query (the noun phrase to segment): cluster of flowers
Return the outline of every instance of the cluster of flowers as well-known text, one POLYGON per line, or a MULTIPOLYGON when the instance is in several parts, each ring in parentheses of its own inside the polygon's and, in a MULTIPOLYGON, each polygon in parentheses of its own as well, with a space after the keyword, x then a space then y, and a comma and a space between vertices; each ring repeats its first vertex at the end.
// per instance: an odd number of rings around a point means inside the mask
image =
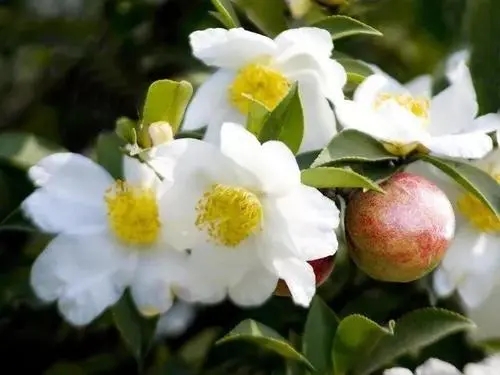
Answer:
MULTIPOLYGON (((446 362, 433 358, 430 359, 416 369, 415 375, 495 375, 500 373, 500 357, 496 355, 487 358, 481 362, 477 363, 470 363, 465 366, 463 374, 456 367, 446 362)), ((414 375, 411 371, 407 369, 398 367, 386 370, 383 375, 414 375)))
MULTIPOLYGON (((416 151, 466 159, 478 159, 478 165, 496 177, 500 172, 500 158, 493 151, 493 142, 488 133, 500 129, 500 114, 477 117, 478 108, 474 88, 465 58, 451 60, 447 71, 449 87, 432 97, 431 77, 421 77, 403 86, 374 66, 374 73, 358 86, 351 100, 346 99, 343 90, 348 78, 345 69, 331 57, 333 45, 329 32, 321 29, 308 27, 288 30, 273 39, 241 29, 209 29, 192 33, 190 39, 193 55, 217 71, 199 87, 185 114, 183 130, 192 130, 207 125, 204 140, 162 138, 152 126, 150 133, 154 146, 142 160, 124 154, 124 181, 116 181, 101 167, 83 156, 69 153, 51 155, 32 167, 28 174, 38 188, 23 203, 23 210, 39 228, 56 236, 34 263, 30 281, 37 295, 45 301, 58 301, 59 309, 66 319, 76 325, 87 324, 119 299, 128 286, 140 313, 151 315, 167 312, 175 298, 202 303, 216 303, 227 297, 240 306, 259 306, 272 295, 280 279, 285 282, 295 303, 307 307, 316 291, 315 274, 309 262, 331 256, 336 252, 339 211, 334 203, 315 189, 301 183, 300 171, 293 153, 282 142, 270 141, 261 144, 244 126, 254 99, 272 111, 285 96, 296 81, 304 115, 304 134, 300 152, 322 149, 340 129, 356 129, 380 140, 388 151, 400 157, 416 151)), ((464 192, 436 170, 415 162, 409 168, 437 183, 452 202, 458 217, 456 235, 445 258, 434 279, 437 292, 445 296, 457 288, 467 304, 478 305, 493 288, 500 257, 495 249, 500 223, 476 198, 464 192)))

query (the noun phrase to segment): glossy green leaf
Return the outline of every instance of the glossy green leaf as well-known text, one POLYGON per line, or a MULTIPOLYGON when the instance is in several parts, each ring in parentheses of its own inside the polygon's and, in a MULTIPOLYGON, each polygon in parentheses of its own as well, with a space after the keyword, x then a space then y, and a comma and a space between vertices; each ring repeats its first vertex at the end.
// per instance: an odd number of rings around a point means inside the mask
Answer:
POLYGON ((287 10, 285 2, 281 0, 233 0, 234 4, 245 14, 247 18, 269 37, 274 37, 288 28, 287 22, 285 16, 287 10))
POLYGON ((368 135, 357 130, 352 129, 348 129, 342 131, 336 135, 324 149, 320 153, 311 166, 314 167, 331 164, 336 162, 351 161, 358 161, 371 162, 397 160, 397 158, 386 150, 380 142, 368 135))
POLYGON ((212 3, 217 10, 220 17, 216 17, 227 29, 239 27, 240 23, 236 14, 234 10, 230 0, 211 0, 212 3))
POLYGON ((281 141, 287 145, 293 153, 297 153, 302 142, 304 130, 304 123, 303 112, 298 90, 297 84, 294 84, 287 95, 267 117, 263 125, 258 138, 262 142, 270 140, 277 140, 281 141))
POLYGON ((377 324, 364 316, 355 314, 346 317, 340 322, 333 341, 333 361, 335 374, 345 374, 349 372, 363 359, 371 359, 371 353, 382 339, 392 336, 392 331, 377 324))
POLYGON ((123 179, 123 155, 121 148, 125 143, 120 139, 116 133, 108 132, 100 134, 97 141, 96 150, 96 154, 97 162, 102 166, 116 179, 123 179))
POLYGON ((383 192, 383 190, 375 183, 369 179, 349 169, 330 167, 318 167, 316 168, 307 169, 301 171, 301 179, 303 184, 313 187, 320 188, 360 188, 373 190, 383 192))
POLYGON ((136 359, 140 367, 152 344, 155 330, 158 318, 154 317, 149 319, 142 316, 137 310, 128 291, 122 297, 111 309, 112 314, 115 325, 124 341, 136 359))
POLYGON ((271 112, 262 104, 257 101, 253 100, 253 98, 248 98, 252 101, 250 105, 250 110, 247 117, 247 121, 246 126, 247 130, 253 134, 258 137, 263 127, 271 112))
POLYGON ((142 124, 146 126, 154 122, 165 121, 169 123, 172 127, 174 134, 178 129, 182 121, 185 111, 193 93, 192 85, 186 81, 179 82, 165 79, 156 81, 151 84, 147 93, 143 110, 142 124))
POLYGON ((4 162, 23 169, 28 169, 45 157, 56 152, 67 152, 64 148, 34 135, 20 132, 3 132, 0 136, 0 162, 4 162))
POLYGON ((336 61, 340 63, 344 68, 348 74, 354 74, 361 77, 363 79, 375 73, 370 66, 360 60, 355 59, 351 58, 338 58, 336 61))
POLYGON ((353 372, 356 375, 365 375, 370 374, 388 364, 402 355, 419 349, 429 345, 451 334, 475 327, 474 323, 469 319, 454 312, 436 308, 425 308, 410 312, 396 322, 393 336, 383 337, 377 344, 368 357, 364 356, 358 357, 358 363, 353 372))
POLYGON ((241 322, 225 336, 215 344, 218 345, 233 341, 242 340, 255 344, 262 348, 276 353, 285 358, 298 361, 304 364, 311 369, 313 369, 313 367, 307 359, 295 349, 294 349, 292 345, 276 332, 270 328, 253 320, 249 319, 241 322))
POLYGON ((325 18, 315 23, 311 26, 325 29, 331 33, 333 41, 335 40, 355 35, 360 35, 382 36, 382 33, 374 28, 348 16, 338 15, 334 15, 325 18))
POLYGON ((319 296, 314 296, 307 318, 304 330, 304 334, 302 340, 302 351, 305 356, 314 367, 319 374, 331 374, 333 369, 332 354, 333 341, 339 322, 338 318, 335 314, 325 303, 319 296))
POLYGON ((440 158, 427 155, 421 157, 421 160, 430 163, 442 171, 449 176, 464 188, 475 196, 496 215, 500 215, 500 190, 498 182, 486 172, 466 162, 459 161, 445 158, 440 158))
POLYGON ((472 46, 470 60, 470 69, 476 91, 480 114, 485 114, 493 112, 497 112, 500 107, 500 76, 498 73, 500 70, 500 44, 498 41, 498 35, 500 32, 500 3, 496 0, 479 0, 475 1, 470 1, 467 14, 468 18, 468 24, 469 40, 472 46))

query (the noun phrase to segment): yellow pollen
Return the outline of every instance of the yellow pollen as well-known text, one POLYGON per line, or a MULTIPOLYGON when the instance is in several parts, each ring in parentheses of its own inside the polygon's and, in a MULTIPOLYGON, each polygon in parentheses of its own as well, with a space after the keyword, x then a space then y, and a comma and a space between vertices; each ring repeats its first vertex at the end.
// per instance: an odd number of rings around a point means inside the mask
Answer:
MULTIPOLYGON (((470 193, 465 193, 457 201, 458 210, 468 219, 472 226, 481 232, 486 233, 500 233, 500 219, 476 197, 470 193)), ((500 183, 500 173, 492 176, 500 183)))
POLYGON ((262 64, 249 64, 241 69, 229 87, 228 92, 231 103, 244 115, 248 114, 252 101, 246 96, 248 96, 261 103, 269 110, 273 110, 278 104, 287 94, 290 88, 290 82, 280 72, 262 64))
POLYGON ((108 219, 111 230, 120 241, 128 245, 144 246, 153 244, 156 240, 160 231, 160 223, 157 203, 155 194, 151 189, 131 186, 125 182, 118 180, 107 191, 105 197, 105 201, 107 205, 108 219))
POLYGON ((397 94, 383 93, 379 94, 375 102, 375 108, 379 107, 387 101, 392 100, 396 101, 398 104, 414 114, 416 116, 423 119, 428 120, 430 103, 429 99, 421 97, 414 97, 410 95, 404 94, 397 94))
POLYGON ((253 193, 243 188, 218 184, 214 184, 208 191, 206 191, 196 206, 197 216, 195 224, 201 230, 205 230, 214 243, 228 247, 235 247, 256 231, 261 229, 260 226, 262 220, 263 212, 261 204, 257 196, 253 193))

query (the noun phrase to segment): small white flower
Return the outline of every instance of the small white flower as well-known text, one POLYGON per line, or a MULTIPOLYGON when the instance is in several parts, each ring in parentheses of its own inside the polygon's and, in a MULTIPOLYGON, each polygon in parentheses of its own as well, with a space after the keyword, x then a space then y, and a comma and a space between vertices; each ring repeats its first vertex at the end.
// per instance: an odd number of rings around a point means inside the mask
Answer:
POLYGON ((283 99, 294 82, 298 82, 305 123, 305 133, 301 148, 301 152, 321 148, 327 144, 336 132, 335 117, 328 100, 334 103, 342 101, 344 97, 342 90, 347 78, 344 68, 330 57, 333 46, 331 36, 326 30, 309 27, 286 30, 273 39, 237 27, 229 30, 215 28, 192 32, 190 39, 193 55, 207 65, 218 69, 197 91, 187 110, 182 129, 191 130, 208 125, 205 139, 217 139, 221 124, 226 121, 245 124, 251 101, 249 96, 263 104, 271 111, 283 99))
POLYGON ((221 128, 220 150, 213 144, 191 139, 183 139, 176 141, 182 154, 179 159, 178 167, 174 170, 174 185, 162 204, 171 208, 175 215, 174 220, 185 241, 175 246, 191 248, 191 273, 200 279, 189 288, 192 302, 216 303, 228 295, 236 304, 246 306, 262 304, 271 296, 280 278, 286 282, 296 303, 307 307, 315 293, 315 273, 307 261, 333 255, 337 248, 337 239, 334 229, 339 225, 339 212, 334 203, 316 190, 301 183, 299 168, 291 151, 282 142, 270 141, 261 145, 255 137, 239 124, 225 123, 221 128), (181 205, 183 209, 174 208, 181 205))
MULTIPOLYGON (((103 168, 84 156, 71 153, 57 153, 43 159, 29 170, 29 176, 38 188, 22 203, 23 212, 42 230, 56 235, 35 262, 31 272, 31 284, 37 296, 47 302, 56 301, 63 316, 74 325, 86 325, 118 300, 126 287, 130 287, 132 296, 139 310, 146 315, 164 312, 172 305, 174 288, 182 288, 188 274, 186 270, 186 254, 173 250, 168 239, 176 235, 168 230, 170 213, 169 208, 158 204, 170 184, 168 180, 161 182, 152 170, 135 159, 124 157, 124 181, 115 181, 103 168)), ((161 162, 161 148, 155 151, 159 157, 150 162, 164 165, 163 172, 168 172, 167 166, 174 163, 166 159, 161 162)))
MULTIPOLYGON (((441 264, 434 274, 434 288, 439 296, 448 296, 456 289, 467 307, 476 308, 486 300, 499 279, 498 274, 500 267, 500 254, 498 250, 500 243, 500 222, 493 213, 476 198, 462 188, 443 173, 430 165, 420 162, 410 164, 407 170, 425 177, 436 183, 447 195, 455 209, 456 219, 456 233, 441 264)), ((476 165, 482 168, 500 181, 500 151, 496 150, 481 161, 477 161, 476 165)))
POLYGON ((426 149, 435 154, 447 156, 476 159, 484 157, 493 147, 492 141, 486 132, 500 128, 500 114, 490 114, 476 118, 478 108, 468 68, 464 65, 461 70, 454 72, 455 78, 451 85, 434 97, 430 96, 429 77, 423 76, 405 87, 387 75, 378 73, 368 77, 357 89, 352 100, 347 100, 336 106, 336 113, 343 128, 354 128, 371 135, 382 141, 387 149, 394 154, 404 156, 418 147, 426 149))
MULTIPOLYGON (((498 375, 500 372, 500 356, 491 356, 478 363, 470 363, 465 366, 463 373, 454 366, 441 360, 434 358, 429 359, 415 370, 415 375, 498 375)), ((413 375, 413 372, 405 368, 398 367, 396 368, 392 368, 384 371, 383 375, 413 375)))

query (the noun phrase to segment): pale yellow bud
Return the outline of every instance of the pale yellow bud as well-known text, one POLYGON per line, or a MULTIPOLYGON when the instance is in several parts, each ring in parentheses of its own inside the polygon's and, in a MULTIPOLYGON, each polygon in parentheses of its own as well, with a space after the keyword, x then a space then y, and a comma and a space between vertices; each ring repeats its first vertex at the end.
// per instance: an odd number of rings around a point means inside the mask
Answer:
POLYGON ((172 128, 168 122, 160 121, 162 122, 156 122, 151 124, 148 128, 148 133, 153 147, 170 142, 174 139, 172 128))

